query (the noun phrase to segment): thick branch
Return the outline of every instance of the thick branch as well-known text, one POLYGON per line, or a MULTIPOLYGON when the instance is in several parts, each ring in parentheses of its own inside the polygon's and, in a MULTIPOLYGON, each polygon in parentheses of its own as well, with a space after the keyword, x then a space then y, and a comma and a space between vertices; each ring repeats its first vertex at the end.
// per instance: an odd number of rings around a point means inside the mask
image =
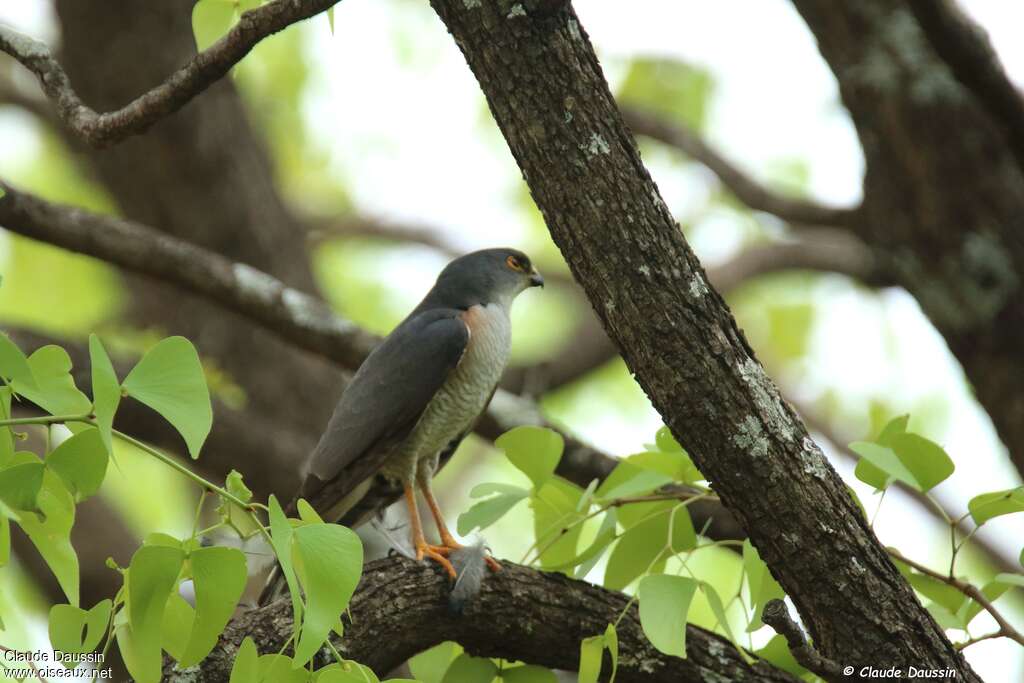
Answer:
MULTIPOLYGON (((554 573, 545 573, 505 562, 502 571, 488 576, 480 593, 460 616, 448 610, 449 581, 434 567, 397 557, 368 564, 350 607, 343 638, 332 636, 341 654, 369 666, 382 675, 415 654, 447 640, 457 641, 472 655, 503 658, 567 670, 578 669, 579 643, 585 637, 601 634, 628 605, 626 596, 554 573)), ((687 628, 687 659, 662 655, 649 644, 640 627, 636 609, 632 606, 617 627, 620 651, 617 680, 649 683, 724 680, 738 682, 798 680, 762 661, 749 668, 727 641, 693 625, 687 628)), ((291 605, 286 599, 238 617, 227 628, 219 644, 196 672, 170 674, 164 678, 171 683, 227 681, 238 643, 249 634, 263 653, 278 652, 291 633, 291 605)))
POLYGON ((922 27, 931 45, 943 60, 949 65, 957 79, 969 89, 1001 124, 1020 167, 1024 171, 1024 97, 1007 75, 984 30, 978 26, 951 0, 931 0, 927 2, 909 2, 908 6, 922 27))
POLYGON ((432 5, 451 32, 484 91, 490 107, 559 248, 629 367, 668 425, 737 517, 808 625, 817 648, 852 665, 903 665, 914 660, 927 667, 952 668, 965 680, 979 680, 891 563, 841 481, 756 359, 719 294, 713 290, 640 159, 634 141, 616 107, 591 45, 570 5, 543 21, 506 13, 492 3, 467 4, 457 0, 432 0, 432 5))
POLYGON ((178 110, 196 96, 225 75, 263 39, 293 24, 322 12, 336 4, 338 0, 279 0, 242 14, 238 23, 223 37, 208 49, 198 54, 165 81, 118 110, 100 114, 84 104, 73 88, 67 75, 46 45, 5 26, 0 26, 0 50, 10 55, 37 76, 46 95, 54 104, 60 117, 69 128, 89 144, 96 147, 106 146, 143 132, 159 120, 178 110))
POLYGON ((697 134, 680 123, 668 121, 654 114, 630 107, 623 107, 622 114, 628 126, 637 134, 654 139, 679 150, 703 164, 719 177, 738 199, 752 209, 772 214, 791 223, 813 226, 851 227, 857 221, 857 209, 824 206, 812 201, 783 196, 772 191, 749 176, 707 143, 697 134))
POLYGON ((338 317, 320 299, 285 285, 279 280, 263 272, 130 221, 94 214, 71 207, 59 206, 20 192, 0 182, 0 186, 7 194, 0 199, 0 225, 22 235, 95 257, 129 270, 176 284, 260 323, 299 347, 331 359, 348 368, 357 367, 378 340, 354 324, 338 317))

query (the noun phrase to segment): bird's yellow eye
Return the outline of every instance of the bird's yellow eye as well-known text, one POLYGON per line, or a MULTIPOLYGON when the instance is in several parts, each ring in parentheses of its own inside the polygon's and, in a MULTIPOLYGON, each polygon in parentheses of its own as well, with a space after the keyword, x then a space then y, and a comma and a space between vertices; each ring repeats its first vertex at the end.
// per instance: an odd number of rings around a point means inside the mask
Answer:
POLYGON ((506 260, 506 264, 510 269, 521 272, 525 271, 524 267, 516 256, 512 255, 509 255, 506 260))

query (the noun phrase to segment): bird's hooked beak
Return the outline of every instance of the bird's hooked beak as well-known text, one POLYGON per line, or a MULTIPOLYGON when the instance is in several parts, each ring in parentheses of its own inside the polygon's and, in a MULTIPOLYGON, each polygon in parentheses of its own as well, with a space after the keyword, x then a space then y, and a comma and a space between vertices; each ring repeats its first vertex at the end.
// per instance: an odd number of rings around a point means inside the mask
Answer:
POLYGON ((534 266, 530 272, 529 277, 530 287, 544 287, 544 279, 534 266))

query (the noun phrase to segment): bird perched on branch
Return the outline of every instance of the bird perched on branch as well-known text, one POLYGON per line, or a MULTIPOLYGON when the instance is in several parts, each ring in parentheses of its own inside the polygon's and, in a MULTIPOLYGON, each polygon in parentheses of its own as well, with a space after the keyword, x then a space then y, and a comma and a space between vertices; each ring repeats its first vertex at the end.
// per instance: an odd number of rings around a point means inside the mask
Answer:
MULTIPOLYGON (((326 429, 309 460, 300 494, 327 520, 358 524, 375 508, 366 498, 375 482, 401 486, 408 509, 414 553, 419 561, 426 557, 438 563, 455 579, 456 571, 448 557, 461 546, 450 533, 431 490, 431 481, 442 458, 448 458, 488 405, 510 356, 510 311, 514 298, 528 288, 543 285, 543 279, 526 255, 514 249, 500 248, 474 252, 449 262, 423 300, 366 359, 345 390, 326 429), (439 530, 440 544, 427 543, 416 503, 415 488, 420 490, 439 530)), ((495 570, 499 565, 488 556, 487 561, 495 570)))

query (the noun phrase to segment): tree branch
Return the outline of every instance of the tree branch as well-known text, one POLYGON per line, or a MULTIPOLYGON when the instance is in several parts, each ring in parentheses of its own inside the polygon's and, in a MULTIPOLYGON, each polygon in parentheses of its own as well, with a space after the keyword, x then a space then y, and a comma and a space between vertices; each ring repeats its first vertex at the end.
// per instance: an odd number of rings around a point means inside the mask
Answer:
POLYGON ((86 106, 72 87, 67 74, 46 45, 0 24, 0 51, 7 53, 37 76, 46 95, 54 104, 61 119, 73 132, 93 147, 104 147, 145 131, 156 122, 178 110, 196 96, 225 75, 263 39, 297 22, 311 17, 333 6, 339 0, 277 0, 256 9, 243 13, 239 21, 227 34, 206 50, 196 55, 164 82, 117 110, 101 114, 86 106))
MULTIPOLYGON (((580 640, 601 633, 627 608, 628 597, 557 573, 545 573, 503 561, 502 571, 487 576, 481 592, 459 616, 447 608, 450 587, 447 578, 433 567, 400 557, 368 563, 350 606, 343 637, 331 636, 342 656, 361 662, 382 675, 417 653, 447 640, 457 641, 472 655, 516 660, 558 669, 577 670, 580 640)), ((694 625, 686 628, 687 659, 667 656, 654 649, 641 631, 636 607, 630 607, 618 625, 619 653, 617 681, 645 683, 720 680, 737 682, 797 682, 796 678, 761 661, 748 668, 731 643, 694 625)), ((168 683, 227 681, 239 642, 250 634, 264 654, 278 651, 291 634, 291 605, 286 599, 237 617, 226 629, 219 644, 201 664, 198 672, 164 672, 168 683)), ((317 665, 329 662, 319 655, 317 665)))
POLYGON ((765 604, 762 615, 762 620, 780 635, 784 637, 792 655, 800 664, 810 671, 828 680, 838 680, 842 672, 840 665, 817 652, 808 642, 800 626, 792 619, 784 602, 779 599, 772 599, 765 604))
POLYGON ((745 173, 708 144, 695 132, 677 122, 671 122, 649 112, 628 106, 622 108, 622 114, 626 123, 634 133, 657 140, 682 152, 700 162, 717 175, 739 200, 755 211, 763 211, 795 224, 810 226, 852 227, 858 221, 858 209, 830 207, 812 201, 783 196, 772 191, 745 173))
POLYGON ((1024 97, 1007 75, 984 30, 978 26, 951 0, 931 0, 927 2, 909 2, 908 6, 916 17, 932 47, 949 66, 959 81, 968 88, 1000 123, 1021 169, 1024 170, 1024 97))

